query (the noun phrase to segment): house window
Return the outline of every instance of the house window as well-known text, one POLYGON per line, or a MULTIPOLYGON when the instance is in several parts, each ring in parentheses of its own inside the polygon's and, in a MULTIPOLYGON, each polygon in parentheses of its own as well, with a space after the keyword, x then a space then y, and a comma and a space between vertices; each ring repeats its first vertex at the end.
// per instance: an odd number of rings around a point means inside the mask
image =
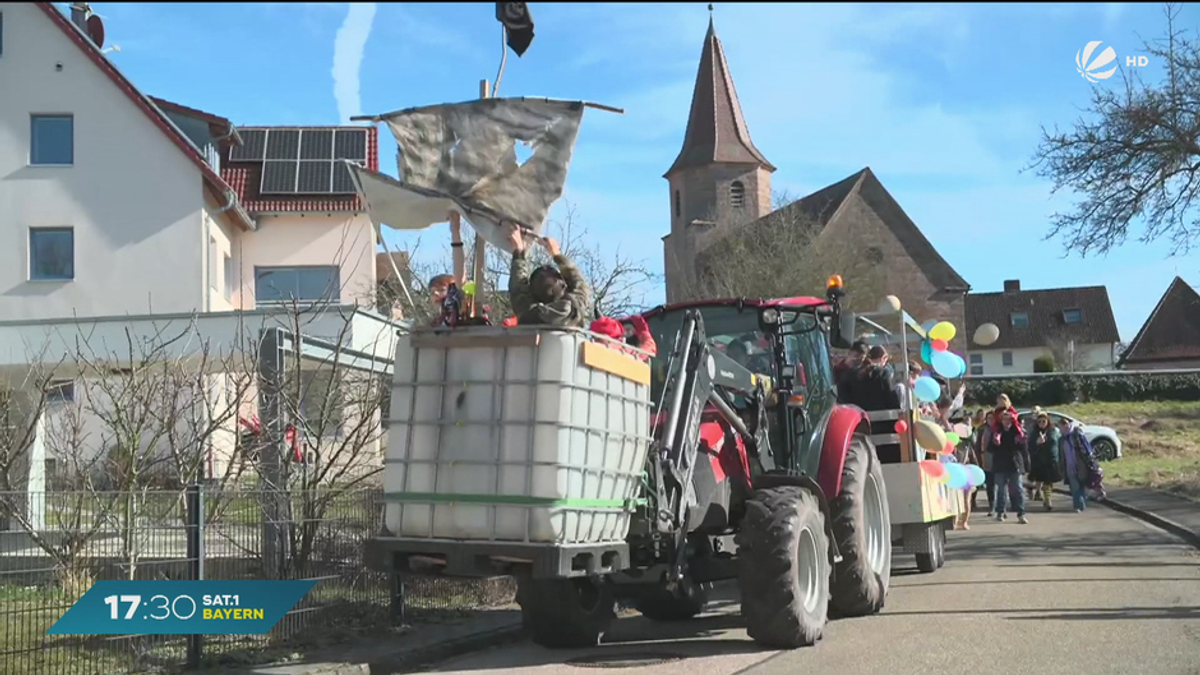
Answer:
POLYGON ((75 401, 75 393, 74 382, 70 380, 56 380, 48 383, 45 394, 45 399, 47 403, 66 403, 75 401))
POLYGON ((1002 352, 1002 365, 1005 367, 1013 367, 1013 353, 1010 351, 1002 352))
POLYGON ((970 367, 969 368, 969 375, 984 375, 983 362, 983 355, 978 353, 973 353, 968 355, 970 367))
POLYGON ((340 269, 336 266, 313 266, 309 267, 255 267, 255 297, 257 303, 270 304, 289 303, 293 301, 308 302, 337 302, 340 297, 340 269))
POLYGON ((675 190, 673 196, 673 205, 674 213, 675 217, 681 217, 681 196, 679 190, 675 190))
POLYGON ((227 254, 223 254, 223 291, 224 297, 228 300, 232 300, 235 274, 235 270, 231 256, 227 254))
POLYGON ((1010 315, 1011 325, 1015 328, 1025 328, 1029 326, 1029 317, 1027 312, 1015 312, 1010 315))
POLYGON ((1079 309, 1066 309, 1062 311, 1064 324, 1082 324, 1082 311, 1079 309))
POLYGON ((73 115, 31 115, 31 124, 30 165, 64 166, 73 164, 73 115))
POLYGON ((61 228, 31 228, 29 236, 29 279, 35 281, 65 281, 74 279, 74 237, 73 228, 63 227, 61 228))
POLYGON ((730 187, 730 203, 733 209, 739 209, 743 208, 745 199, 745 188, 743 183, 739 181, 733 181, 730 187))

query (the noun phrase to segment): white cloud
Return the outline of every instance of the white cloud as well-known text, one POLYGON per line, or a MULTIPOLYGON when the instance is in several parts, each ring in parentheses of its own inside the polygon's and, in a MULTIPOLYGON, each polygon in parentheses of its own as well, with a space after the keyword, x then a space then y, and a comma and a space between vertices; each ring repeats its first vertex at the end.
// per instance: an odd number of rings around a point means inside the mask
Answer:
POLYGON ((376 11, 376 3, 349 3, 348 13, 335 38, 332 72, 334 83, 334 96, 338 106, 339 123, 346 123, 351 116, 361 115, 360 80, 360 70, 366 43, 370 34, 376 11))

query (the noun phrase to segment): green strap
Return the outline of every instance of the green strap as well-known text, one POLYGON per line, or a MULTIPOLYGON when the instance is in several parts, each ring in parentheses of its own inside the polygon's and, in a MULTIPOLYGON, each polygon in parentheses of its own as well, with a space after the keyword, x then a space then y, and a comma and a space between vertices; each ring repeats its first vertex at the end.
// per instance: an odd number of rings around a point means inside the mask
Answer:
POLYGON ((451 503, 494 505, 508 505, 553 508, 582 509, 619 509, 628 508, 644 502, 644 500, 562 499, 532 497, 514 495, 410 492, 389 492, 384 495, 386 502, 451 503))

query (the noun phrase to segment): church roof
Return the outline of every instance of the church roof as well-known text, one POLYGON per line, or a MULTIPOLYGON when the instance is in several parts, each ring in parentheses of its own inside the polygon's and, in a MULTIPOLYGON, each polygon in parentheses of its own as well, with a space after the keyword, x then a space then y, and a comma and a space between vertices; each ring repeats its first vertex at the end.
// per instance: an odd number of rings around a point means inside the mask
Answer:
POLYGON ((693 93, 692 102, 681 151, 664 177, 682 169, 719 163, 738 163, 759 165, 771 172, 776 169, 753 144, 743 115, 723 48, 710 17, 693 93))
POLYGON ((1134 367, 1142 363, 1200 358, 1200 294, 1177 275, 1136 336, 1121 356, 1119 366, 1134 367))
POLYGON ((966 291, 971 287, 937 251, 868 167, 852 175, 787 205, 759 219, 787 217, 823 228, 836 216, 842 205, 854 194, 875 213, 901 244, 907 254, 934 285, 941 289, 966 291))

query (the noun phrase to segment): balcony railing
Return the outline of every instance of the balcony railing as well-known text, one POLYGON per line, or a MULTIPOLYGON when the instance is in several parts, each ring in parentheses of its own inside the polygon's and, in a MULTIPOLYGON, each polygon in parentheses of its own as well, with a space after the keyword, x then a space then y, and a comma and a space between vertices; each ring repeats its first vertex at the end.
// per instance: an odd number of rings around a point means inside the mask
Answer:
POLYGON ((210 143, 204 146, 202 151, 207 162, 213 170, 219 174, 221 169, 221 163, 220 154, 216 144, 210 143))

